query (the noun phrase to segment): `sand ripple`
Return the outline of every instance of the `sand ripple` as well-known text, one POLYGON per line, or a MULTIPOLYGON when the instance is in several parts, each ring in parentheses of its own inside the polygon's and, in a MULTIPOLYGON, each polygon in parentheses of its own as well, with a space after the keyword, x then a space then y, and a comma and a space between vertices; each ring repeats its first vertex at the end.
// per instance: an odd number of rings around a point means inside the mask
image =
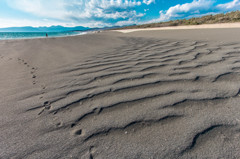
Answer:
POLYGON ((49 100, 42 104, 31 108, 25 111, 35 111, 40 118, 48 117, 56 122, 56 127, 50 127, 42 131, 46 134, 58 131, 67 131, 73 143, 67 150, 70 154, 92 158, 150 158, 174 158, 178 157, 187 158, 191 157, 195 158, 200 156, 216 158, 221 157, 238 156, 240 145, 236 140, 240 140, 239 123, 240 102, 240 43, 226 43, 222 44, 202 41, 181 41, 140 38, 125 38, 121 39, 128 44, 111 52, 99 54, 84 61, 75 62, 50 71, 46 76, 52 76, 51 82, 45 83, 46 87, 45 97, 49 100))

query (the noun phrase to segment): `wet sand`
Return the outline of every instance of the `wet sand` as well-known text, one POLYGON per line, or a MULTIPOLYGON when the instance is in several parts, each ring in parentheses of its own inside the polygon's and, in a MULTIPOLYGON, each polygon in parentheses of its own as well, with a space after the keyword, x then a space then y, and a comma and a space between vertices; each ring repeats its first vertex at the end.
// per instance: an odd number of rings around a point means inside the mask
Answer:
POLYGON ((240 29, 236 28, 229 29, 213 29, 137 31, 125 34, 117 32, 108 31, 96 34, 91 34, 74 37, 22 40, 0 41, 0 102, 0 158, 98 158, 102 159, 123 158, 238 158, 240 154, 240 42, 240 29))

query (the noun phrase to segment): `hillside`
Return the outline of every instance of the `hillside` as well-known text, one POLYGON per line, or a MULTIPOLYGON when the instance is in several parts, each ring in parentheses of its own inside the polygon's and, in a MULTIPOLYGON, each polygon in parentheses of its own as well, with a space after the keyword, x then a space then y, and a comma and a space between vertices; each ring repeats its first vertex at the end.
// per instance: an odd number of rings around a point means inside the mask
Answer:
POLYGON ((197 18, 186 19, 178 20, 174 20, 166 22, 154 23, 149 24, 137 25, 123 27, 120 29, 128 29, 145 28, 163 27, 173 26, 177 26, 192 25, 210 24, 223 23, 229 23, 240 22, 240 11, 233 11, 235 12, 231 12, 224 14, 209 15, 197 18))

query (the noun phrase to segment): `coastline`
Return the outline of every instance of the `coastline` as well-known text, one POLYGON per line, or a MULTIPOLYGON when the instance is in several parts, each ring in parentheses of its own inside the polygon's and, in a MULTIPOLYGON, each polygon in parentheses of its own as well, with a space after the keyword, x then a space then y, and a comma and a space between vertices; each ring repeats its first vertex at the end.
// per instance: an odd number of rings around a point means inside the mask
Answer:
MULTIPOLYGON (((37 39, 52 38, 57 38, 70 37, 79 36, 87 34, 93 34, 98 32, 96 31, 85 31, 83 32, 74 34, 66 35, 58 35, 46 37, 44 36, 38 36, 28 37, 24 37, 8 38, 4 38, 6 39, 2 38, 2 40, 0 37, 0 41, 11 40, 20 40, 33 39, 37 39)), ((16 32, 19 33, 23 33, 21 32, 16 32)), ((45 32, 42 33, 45 34, 45 32)), ((6 32, 1 32, 4 33, 6 32)), ((13 33, 15 33, 14 31, 13 33)), ((29 33, 31 33, 30 31, 29 33)))
MULTIPOLYGON (((47 38, 59 38, 70 37, 79 36, 87 34, 92 34, 96 33, 112 31, 115 32, 128 33, 140 31, 156 31, 179 30, 187 30, 204 29, 227 29, 236 28, 240 28, 240 23, 238 22, 234 23, 228 23, 210 24, 195 25, 185 26, 176 26, 166 27, 148 28, 130 29, 111 30, 93 31, 86 31, 81 33, 69 35, 55 36, 51 36, 47 38)), ((43 39, 47 37, 42 36, 44 37, 21 37, 4 39, 0 39, 0 41, 17 40, 37 39, 43 39)))

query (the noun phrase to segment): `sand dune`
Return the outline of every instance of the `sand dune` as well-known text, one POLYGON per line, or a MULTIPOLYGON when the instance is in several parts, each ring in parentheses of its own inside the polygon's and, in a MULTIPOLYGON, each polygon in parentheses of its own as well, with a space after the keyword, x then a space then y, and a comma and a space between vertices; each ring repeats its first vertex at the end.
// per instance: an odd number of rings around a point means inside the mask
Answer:
POLYGON ((240 154, 240 126, 240 55, 240 42, 237 37, 239 30, 216 29, 216 30, 173 32, 154 31, 125 34, 110 32, 66 38, 7 41, 0 41, 0 65, 1 75, 0 79, 1 95, 1 109, 0 158, 155 158, 238 158, 240 154), (187 32, 186 37, 182 36, 187 32))
POLYGON ((151 28, 147 28, 131 29, 115 30, 116 31, 123 33, 129 33, 137 31, 151 31, 168 30, 184 30, 188 29, 186 30, 199 29, 223 29, 236 28, 240 28, 240 23, 238 22, 234 23, 227 23, 211 24, 206 24, 196 25, 180 26, 175 26, 163 27, 151 28))

